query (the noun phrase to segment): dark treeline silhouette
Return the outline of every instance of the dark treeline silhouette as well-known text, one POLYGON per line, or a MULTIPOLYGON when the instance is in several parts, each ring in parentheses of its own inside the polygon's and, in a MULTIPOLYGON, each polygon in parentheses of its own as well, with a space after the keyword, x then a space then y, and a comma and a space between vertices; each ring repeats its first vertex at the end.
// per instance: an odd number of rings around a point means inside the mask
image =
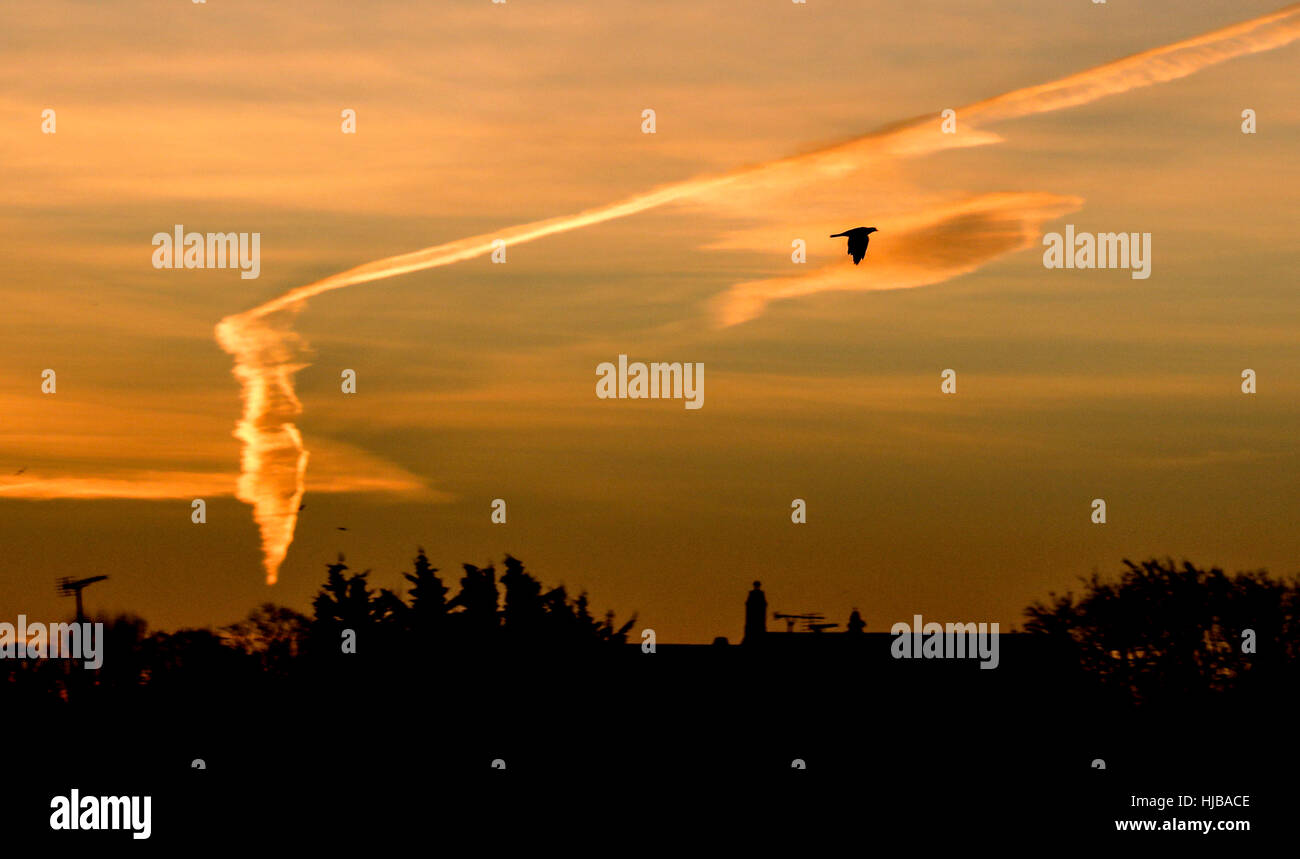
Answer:
POLYGON ((372 590, 367 581, 369 572, 350 573, 342 557, 328 568, 326 582, 313 603, 314 617, 306 623, 308 652, 340 654, 345 629, 354 631, 359 647, 373 648, 386 657, 395 657, 415 647, 468 647, 482 650, 516 647, 560 648, 623 643, 636 617, 615 629, 613 611, 600 620, 591 615, 586 593, 571 598, 563 586, 547 589, 515 558, 507 554, 498 584, 495 567, 464 564, 459 593, 448 600, 448 590, 421 548, 414 560, 414 571, 403 576, 411 584, 409 604, 389 589, 372 590))
MULTIPOLYGON (((270 603, 262 604, 241 621, 214 631, 198 629, 148 633, 146 621, 130 615, 105 620, 104 667, 94 672, 74 671, 60 660, 0 660, 0 689, 11 698, 47 695, 66 702, 79 695, 138 689, 230 682, 237 678, 285 679, 296 673, 334 672, 343 663, 402 665, 440 659, 470 663, 626 645, 636 617, 616 626, 613 612, 593 617, 585 591, 572 598, 563 586, 548 588, 508 554, 499 578, 495 567, 465 564, 454 596, 421 548, 403 578, 410 584, 405 595, 369 584, 370 571, 351 572, 342 555, 328 567, 310 616, 270 603)), ((1028 607, 1021 650, 1055 688, 1086 695, 1093 704, 1141 706, 1182 705, 1225 696, 1269 695, 1295 687, 1300 669, 1300 583, 1261 572, 1227 573, 1165 558, 1136 563, 1128 560, 1117 582, 1096 574, 1082 581, 1082 594, 1053 595, 1028 607)), ((821 648, 808 658, 835 659, 835 654, 821 648)))
POLYGON ((0 690, 24 699, 45 694, 66 702, 83 697, 101 702, 141 688, 184 690, 189 687, 283 680, 297 675, 326 676, 346 664, 398 666, 444 656, 479 663, 500 654, 526 652, 532 655, 624 644, 636 616, 616 628, 612 610, 600 618, 592 616, 586 592, 572 598, 563 585, 548 589, 517 559, 507 554, 499 581, 495 567, 464 564, 459 592, 453 597, 421 547, 413 562, 413 572, 403 574, 410 587, 406 599, 387 588, 373 589, 368 580, 371 571, 351 572, 342 555, 327 567, 326 579, 314 601, 310 618, 288 607, 265 602, 243 620, 216 631, 197 629, 149 633, 145 620, 128 614, 105 620, 104 663, 100 669, 84 674, 77 664, 58 660, 0 660, 0 690))
MULTIPOLYGON (((1005 637, 997 670, 981 670, 975 660, 892 659, 886 632, 795 634, 747 628, 759 643, 731 646, 659 644, 653 655, 628 638, 635 621, 593 616, 586 597, 544 585, 511 556, 498 568, 464 565, 454 592, 421 550, 408 573, 406 594, 378 588, 340 559, 329 566, 309 616, 268 602, 224 629, 150 633, 138 617, 108 621, 103 668, 92 672, 59 660, 0 660, 0 709, 52 736, 109 739, 18 748, 14 772, 27 763, 50 775, 50 789, 67 790, 66 772, 131 772, 152 792, 159 779, 188 778, 192 758, 207 762, 203 785, 224 785, 239 802, 236 817, 263 807, 278 826, 285 802, 301 803, 304 820, 317 820, 345 783, 350 803, 373 801, 372 815, 388 815, 386 787, 420 774, 419 795, 455 805, 490 790, 495 808, 530 774, 557 788, 574 778, 587 791, 626 789, 661 776, 678 792, 687 787, 791 777, 791 761, 805 762, 807 780, 833 773, 847 785, 874 778, 873 802, 891 801, 893 815, 915 813, 935 778, 982 789, 947 791, 954 797, 1007 794, 1006 806, 1061 817, 1065 792, 1109 781, 1093 826, 1120 815, 1132 786, 1171 793, 1249 792, 1262 767, 1288 766, 1296 751, 1273 730, 1294 710, 1300 657, 1297 617, 1300 583, 1259 572, 1230 574, 1170 560, 1127 562, 1117 581, 1094 575, 1075 593, 1028 606, 1024 632, 1005 637), (509 766, 511 782, 492 776, 494 760, 509 766), (1090 765, 1105 760, 1104 776, 1090 765)), ((744 616, 750 577, 736 575, 736 623, 744 616)), ((160 819, 205 824, 176 804, 160 819)), ((186 780, 175 796, 190 797, 194 787, 186 780)), ((204 802, 235 802, 211 793, 204 802)))

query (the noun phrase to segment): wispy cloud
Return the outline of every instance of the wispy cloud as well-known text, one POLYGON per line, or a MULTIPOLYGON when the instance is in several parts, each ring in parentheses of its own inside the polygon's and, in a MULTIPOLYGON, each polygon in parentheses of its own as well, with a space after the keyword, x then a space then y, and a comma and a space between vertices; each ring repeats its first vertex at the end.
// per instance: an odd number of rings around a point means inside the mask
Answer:
MULTIPOLYGON (((1004 193, 984 195, 887 220, 876 221, 882 231, 869 254, 868 273, 851 263, 846 254, 834 265, 819 267, 800 275, 737 283, 714 301, 715 320, 724 327, 739 324, 759 316, 772 301, 799 297, 825 291, 872 291, 910 288, 938 283, 970 272, 996 258, 1032 245, 1041 233, 1041 224, 1079 208, 1082 199, 1043 193, 1004 193)), ((741 248, 751 244, 748 233, 712 245, 716 247, 741 248)), ((816 236, 844 228, 828 221, 814 226, 816 236)))

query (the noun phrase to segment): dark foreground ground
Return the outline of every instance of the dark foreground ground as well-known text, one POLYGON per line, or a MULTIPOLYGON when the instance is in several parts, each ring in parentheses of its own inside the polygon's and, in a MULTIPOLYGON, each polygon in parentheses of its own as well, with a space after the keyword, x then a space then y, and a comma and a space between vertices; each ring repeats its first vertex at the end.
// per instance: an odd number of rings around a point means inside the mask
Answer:
POLYGON ((519 852, 587 855, 658 849, 730 856, 770 842, 758 855, 778 855, 777 842, 803 844, 790 855, 957 843, 1052 855, 1084 840, 1229 851, 1260 838, 1294 844, 1299 827, 1296 713, 1290 689, 1250 700, 1194 700, 1141 710, 1087 696, 1026 658, 1006 652, 998 670, 979 670, 975 662, 882 660, 874 653, 748 650, 738 647, 662 647, 650 655, 631 645, 588 654, 523 653, 426 662, 343 659, 293 677, 235 681, 197 673, 185 687, 80 694, 78 702, 5 702, 3 847, 18 847, 33 839, 66 850, 198 852, 216 849, 336 855, 344 844, 420 855, 519 852), (75 787, 84 795, 151 795, 153 835, 146 843, 123 832, 52 832, 49 799, 75 787), (1250 820, 1251 833, 1116 833, 1115 820, 1250 820), (1191 808, 1134 808, 1133 796, 1194 796, 1191 808), (1200 797, 1249 795, 1248 807, 1204 808, 1200 797))

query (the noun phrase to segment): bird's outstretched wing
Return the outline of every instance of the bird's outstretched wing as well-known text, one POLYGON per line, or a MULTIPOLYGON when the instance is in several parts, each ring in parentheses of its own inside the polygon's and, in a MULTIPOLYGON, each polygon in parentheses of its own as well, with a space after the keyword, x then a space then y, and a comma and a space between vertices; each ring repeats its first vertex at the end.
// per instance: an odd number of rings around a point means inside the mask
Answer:
POLYGON ((855 228, 838 234, 833 234, 830 238, 843 237, 848 238, 847 247, 847 252, 853 259, 855 266, 859 263, 867 251, 870 233, 866 228, 855 228))
POLYGON ((861 234, 849 236, 848 241, 848 254, 852 256, 855 265, 859 264, 861 260, 867 251, 869 240, 869 235, 861 234))

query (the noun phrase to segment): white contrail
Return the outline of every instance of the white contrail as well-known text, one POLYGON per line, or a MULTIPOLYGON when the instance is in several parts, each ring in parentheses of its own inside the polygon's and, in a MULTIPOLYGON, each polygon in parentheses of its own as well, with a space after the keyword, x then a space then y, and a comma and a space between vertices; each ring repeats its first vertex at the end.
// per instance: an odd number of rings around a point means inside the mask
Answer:
MULTIPOLYGON (((620 218, 739 183, 784 185, 837 175, 883 159, 906 157, 966 143, 939 133, 933 116, 928 115, 816 151, 734 170, 728 173, 661 186, 614 203, 573 214, 520 225, 371 262, 294 289, 251 310, 224 318, 216 327, 216 339, 234 358, 234 373, 242 386, 243 414, 234 433, 243 443, 237 497, 252 505, 261 536, 268 584, 273 583, 293 537, 302 496, 308 455, 293 419, 302 411, 291 381, 301 364, 294 363, 296 338, 288 324, 308 298, 336 289, 463 261, 489 253, 498 238, 510 246, 620 218)), ((957 109, 966 127, 1084 104, 1106 96, 1184 77, 1208 66, 1243 55, 1275 49, 1300 37, 1300 3, 1273 13, 1138 54, 1044 84, 1016 90, 957 109)))

